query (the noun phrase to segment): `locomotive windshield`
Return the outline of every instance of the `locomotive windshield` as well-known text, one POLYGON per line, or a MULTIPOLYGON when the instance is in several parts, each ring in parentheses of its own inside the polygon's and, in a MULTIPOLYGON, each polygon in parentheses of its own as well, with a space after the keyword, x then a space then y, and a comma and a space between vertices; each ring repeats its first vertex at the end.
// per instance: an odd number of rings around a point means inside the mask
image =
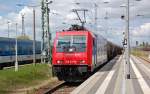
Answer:
POLYGON ((85 52, 86 48, 86 36, 84 35, 76 35, 68 36, 70 35, 66 35, 64 36, 59 36, 57 43, 57 47, 56 45, 57 49, 57 52, 71 52, 69 51, 74 52, 85 52))

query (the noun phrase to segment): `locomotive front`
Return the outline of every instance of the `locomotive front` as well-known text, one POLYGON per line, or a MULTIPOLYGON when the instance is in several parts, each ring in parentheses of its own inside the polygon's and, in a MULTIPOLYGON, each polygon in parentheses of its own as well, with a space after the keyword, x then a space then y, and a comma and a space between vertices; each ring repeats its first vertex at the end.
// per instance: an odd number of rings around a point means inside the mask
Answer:
POLYGON ((53 66, 53 70, 58 78, 59 80, 72 81, 77 81, 82 79, 87 76, 88 66, 87 49, 87 34, 84 30, 83 32, 78 31, 67 31, 65 32, 58 32, 56 33, 56 37, 54 42, 53 53, 53 60, 52 64, 53 66))

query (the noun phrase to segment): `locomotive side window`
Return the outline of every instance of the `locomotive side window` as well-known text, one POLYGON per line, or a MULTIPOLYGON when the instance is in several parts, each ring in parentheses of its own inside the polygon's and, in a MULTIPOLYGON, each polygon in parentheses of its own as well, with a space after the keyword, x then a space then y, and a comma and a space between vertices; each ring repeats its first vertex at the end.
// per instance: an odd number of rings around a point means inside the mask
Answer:
POLYGON ((0 44, 0 56, 4 55, 3 54, 3 49, 1 43, 0 44))
POLYGON ((93 45, 95 48, 95 39, 93 39, 93 45))
POLYGON ((85 52, 86 46, 86 36, 82 35, 73 35, 71 36, 68 35, 64 36, 59 36, 57 43, 57 47, 56 45, 57 49, 57 52, 67 52, 68 50, 68 49, 72 48, 76 49, 73 51, 78 52, 85 52))
POLYGON ((4 48, 5 48, 3 43, 0 43, 0 56, 3 56, 5 51, 4 52, 4 48))

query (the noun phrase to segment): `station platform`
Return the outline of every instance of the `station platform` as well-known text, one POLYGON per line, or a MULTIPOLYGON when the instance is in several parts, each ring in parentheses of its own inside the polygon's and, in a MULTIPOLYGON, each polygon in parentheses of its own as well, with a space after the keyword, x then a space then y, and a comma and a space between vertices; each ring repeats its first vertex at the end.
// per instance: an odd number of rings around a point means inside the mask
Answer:
POLYGON ((85 81, 79 86, 70 93, 73 94, 150 94, 150 63, 147 62, 137 57, 133 56, 131 56, 130 65, 130 74, 131 78, 129 79, 126 78, 126 69, 127 65, 125 61, 125 57, 126 56, 122 55, 115 58, 108 63, 97 72, 88 79, 85 81))

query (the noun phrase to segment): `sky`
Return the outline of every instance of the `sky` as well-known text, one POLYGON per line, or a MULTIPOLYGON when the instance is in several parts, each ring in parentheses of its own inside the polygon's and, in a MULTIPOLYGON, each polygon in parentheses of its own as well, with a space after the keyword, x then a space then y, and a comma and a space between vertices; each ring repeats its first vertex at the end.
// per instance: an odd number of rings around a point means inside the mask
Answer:
MULTIPOLYGON (((75 9, 88 9, 88 11, 86 14, 87 23, 84 26, 93 32, 100 34, 106 38, 106 39, 115 43, 119 45, 121 45, 123 38, 123 33, 125 30, 125 20, 121 19, 121 15, 125 15, 126 11, 125 7, 120 7, 126 5, 126 0, 53 0, 53 3, 49 5, 50 11, 50 29, 53 36, 54 38, 56 31, 61 31, 70 27, 71 24, 80 24, 79 20, 77 20, 77 16, 70 10, 75 9), (96 3, 98 5, 97 12, 97 18, 98 16, 97 25, 97 31, 95 31, 96 27, 94 23, 95 22, 94 18, 95 10, 94 4, 96 3), (104 19, 107 17, 109 19, 104 19)), ((25 32, 32 40, 33 25, 32 20, 32 8, 30 8, 26 6, 21 6, 23 7, 16 6, 17 4, 32 5, 40 5, 41 0, 0 0, 0 37, 8 37, 8 25, 7 23, 9 20, 10 24, 10 37, 15 37, 15 23, 18 23, 18 35, 22 34, 21 33, 21 14, 25 14, 25 32)), ((148 42, 150 43, 150 5, 149 0, 144 0, 138 1, 134 0, 130 0, 130 36, 131 40, 130 41, 133 46, 135 45, 135 41, 138 41, 142 43, 143 41, 148 42), (137 16, 137 15, 141 15, 142 16, 137 16)), ((36 38, 37 40, 41 40, 41 35, 42 31, 41 26, 41 11, 40 7, 36 7, 38 8, 35 8, 36 12, 36 38)), ((80 16, 83 17, 82 13, 79 13, 80 16)))

